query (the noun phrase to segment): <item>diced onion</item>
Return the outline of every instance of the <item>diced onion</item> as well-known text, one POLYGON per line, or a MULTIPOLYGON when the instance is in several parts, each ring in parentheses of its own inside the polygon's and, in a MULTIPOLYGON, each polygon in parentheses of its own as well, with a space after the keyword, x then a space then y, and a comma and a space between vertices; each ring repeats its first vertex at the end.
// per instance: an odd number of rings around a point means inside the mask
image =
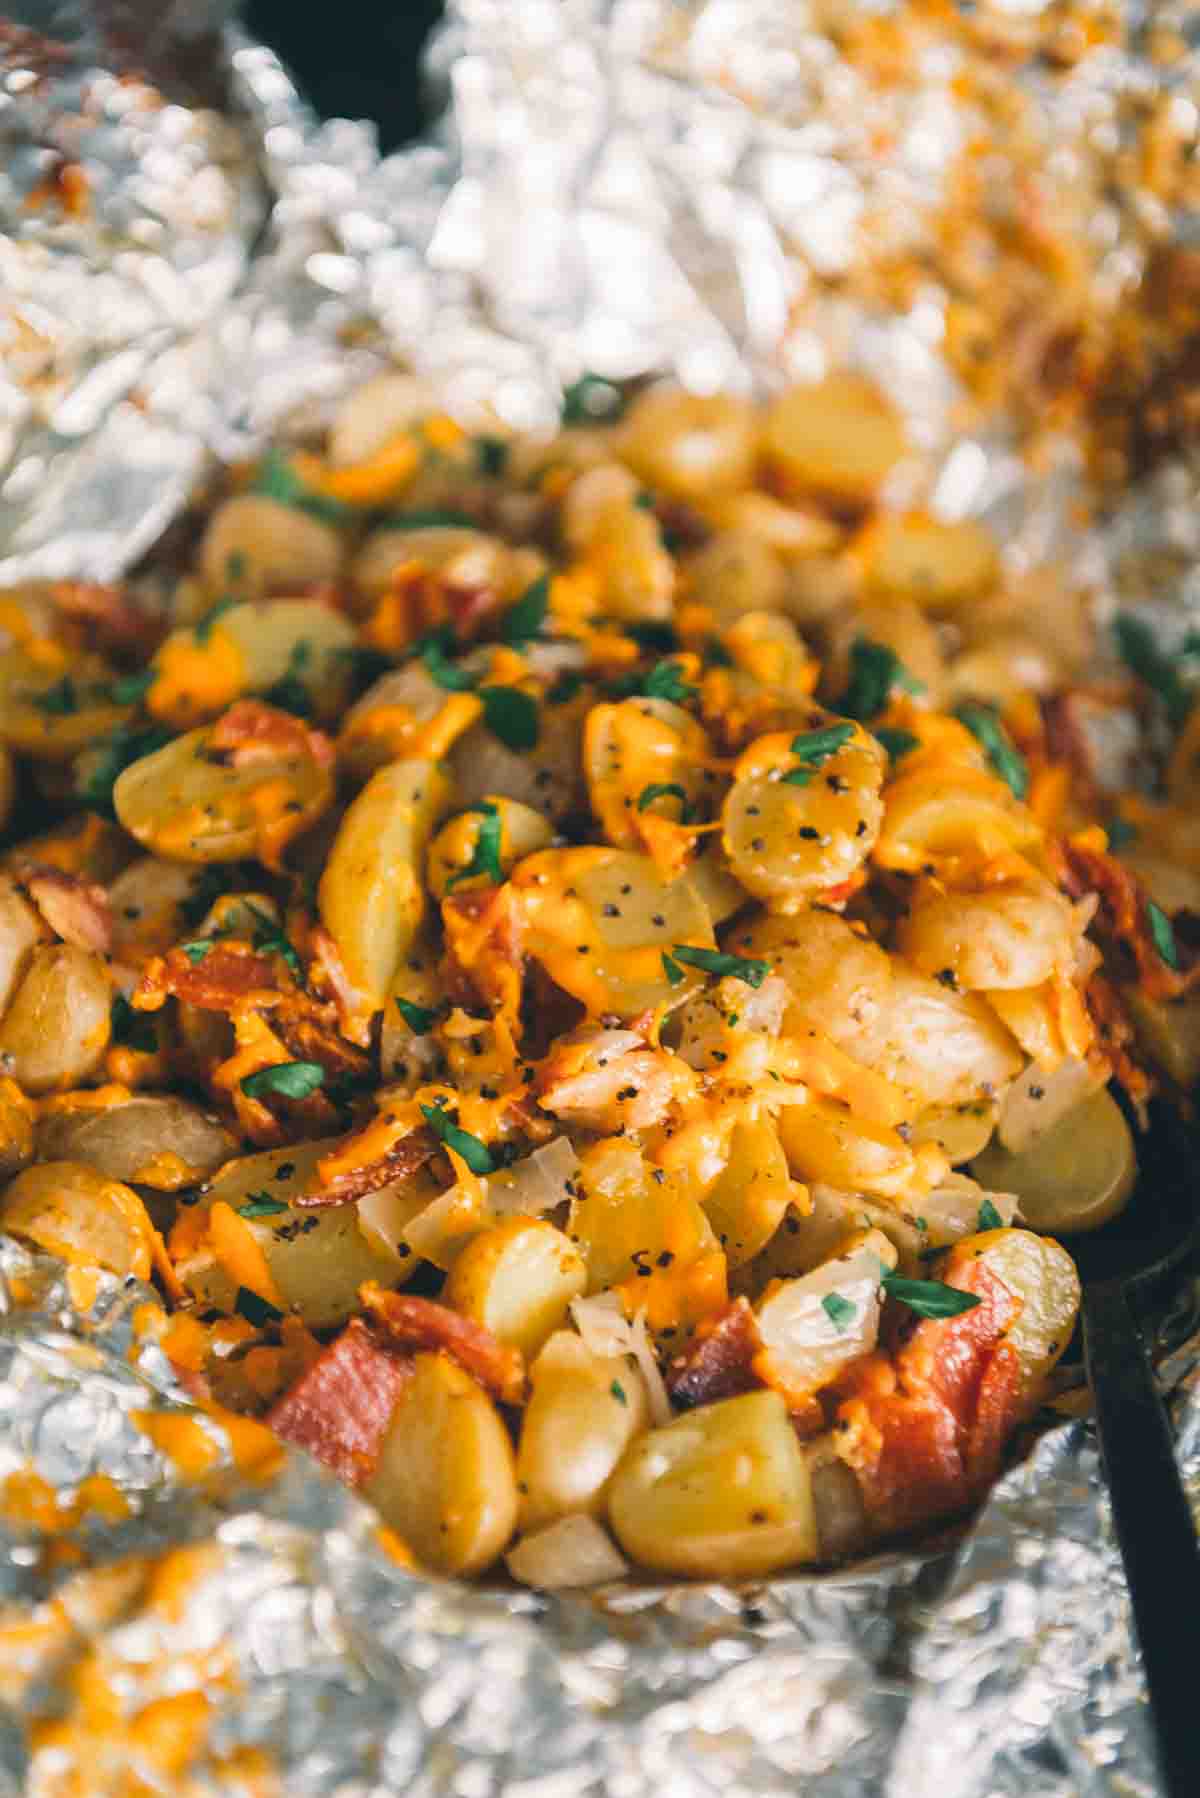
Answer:
POLYGON ((620 1579, 629 1572, 628 1565, 603 1526, 590 1516, 572 1515, 560 1519, 518 1541, 506 1557, 507 1566, 513 1577, 525 1585, 542 1589, 594 1586, 620 1579))
POLYGON ((626 1318, 620 1295, 612 1291, 574 1300, 570 1307, 573 1318, 586 1347, 599 1356, 614 1357, 630 1354, 634 1356, 646 1385, 651 1424, 656 1427, 671 1420, 673 1414, 663 1379, 647 1332, 644 1311, 639 1311, 632 1320, 626 1318))

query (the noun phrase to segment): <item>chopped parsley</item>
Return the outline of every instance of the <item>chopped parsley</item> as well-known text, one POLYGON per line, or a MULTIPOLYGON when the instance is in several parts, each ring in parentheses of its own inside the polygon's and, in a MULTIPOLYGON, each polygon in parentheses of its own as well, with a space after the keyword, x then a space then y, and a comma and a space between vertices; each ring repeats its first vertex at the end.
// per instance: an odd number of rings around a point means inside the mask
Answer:
POLYGON ((509 445, 506 439, 490 435, 483 435, 476 438, 474 444, 479 472, 485 476, 496 477, 502 476, 506 471, 509 455, 509 445))
POLYGON ((197 643, 204 644, 208 642, 215 624, 222 615, 242 602, 233 596, 224 595, 197 619, 192 628, 192 633, 197 643))
POLYGON ((1003 780, 1017 800, 1025 800, 1029 788, 1028 768, 1023 757, 1013 744, 995 708, 977 701, 966 701, 956 708, 955 715, 981 744, 996 775, 1003 780))
POLYGON ((696 697, 696 689, 684 681, 681 669, 675 661, 663 660, 658 662, 640 683, 640 691, 646 697, 662 699, 682 706, 696 697))
POLYGON ((120 705, 135 704, 141 699, 156 680, 156 670, 148 669, 138 673, 122 676, 113 681, 109 690, 109 696, 114 704, 120 705))
POLYGON ((31 704, 46 716, 66 716, 75 714, 79 710, 80 696, 75 683, 69 675, 65 675, 41 693, 32 697, 31 704))
POLYGON ((680 984, 685 978, 685 973, 680 964, 664 951, 661 957, 664 974, 670 986, 674 987, 680 984))
POLYGON ((180 945, 182 951, 193 965, 197 965, 202 962, 214 945, 213 940, 197 939, 180 945))
POLYGON ((463 1130, 451 1119, 442 1103, 431 1106, 422 1105, 419 1110, 436 1137, 449 1149, 459 1155, 472 1173, 482 1176, 494 1173, 497 1164, 488 1147, 477 1137, 463 1130))
POLYGON ((611 381, 591 373, 586 374, 563 390, 561 408, 561 420, 564 425, 576 425, 602 421, 609 422, 619 417, 624 409, 624 399, 620 389, 611 381))
POLYGON ((286 1202, 273 1197, 266 1190, 247 1194, 247 1202, 237 1208, 240 1216, 247 1218, 253 1218, 276 1215, 286 1213, 290 1208, 286 1202))
POLYGON ((283 1312, 249 1288, 242 1286, 237 1290, 233 1308, 241 1317, 256 1327, 261 1327, 283 1320, 283 1312))
POLYGON ((873 734, 885 749, 892 763, 898 761, 913 749, 919 746, 920 739, 915 734, 903 729, 885 726, 875 728, 873 734))
POLYGON ((528 587, 522 596, 503 618, 500 635, 505 643, 518 647, 538 637, 547 614, 550 594, 550 576, 544 573, 528 587))
MULTIPOLYGON (((1136 676, 1159 695, 1172 728, 1179 728, 1190 714, 1195 698, 1194 689, 1181 678, 1175 658, 1167 655, 1159 648, 1152 630, 1143 620, 1127 613, 1118 614, 1114 624, 1114 632, 1120 657, 1136 676)), ((1187 654, 1191 646, 1186 641, 1180 652, 1187 654)))
POLYGON ((145 1054, 155 1054, 158 1048, 157 1034, 152 1016, 135 1010, 123 995, 118 994, 113 998, 110 1015, 112 1039, 114 1043, 145 1054))
POLYGON ((886 1294, 904 1304, 919 1316, 935 1319, 950 1318, 978 1306, 981 1302, 978 1296, 938 1281, 913 1280, 904 1278, 890 1272, 885 1272, 880 1282, 886 1294))
POLYGON ((493 734, 514 751, 530 750, 536 746, 540 735, 539 710, 535 699, 520 688, 506 685, 495 685, 481 688, 478 693, 484 709, 484 721, 493 734))
POLYGON ((1156 950, 1163 962, 1170 968, 1177 971, 1180 965, 1178 948, 1172 923, 1163 910, 1152 901, 1147 901, 1146 912, 1152 939, 1156 950))
POLYGON ((353 509, 337 500, 313 491, 303 483, 285 452, 273 446, 264 457, 251 488, 252 492, 335 525, 343 523, 354 516, 353 509))
POLYGON ((840 1332, 844 1332, 856 1316, 857 1306, 835 1291, 823 1296, 821 1302, 822 1308, 832 1324, 840 1332))
POLYGON ((89 769, 77 789, 79 797, 85 807, 110 818, 115 816, 112 795, 116 780, 127 767, 162 748, 172 740, 172 733, 163 727, 155 726, 139 729, 120 726, 87 757, 84 766, 89 769))
POLYGON ((790 744, 791 752, 799 758, 801 766, 788 772, 781 777, 785 783, 800 786, 808 785, 819 768, 850 741, 854 735, 854 724, 837 724, 797 735, 790 744))
POLYGON ((995 1206, 989 1198, 985 1198, 979 1206, 976 1224, 977 1231, 989 1231, 1004 1227, 1002 1218, 995 1206))
POLYGON ((680 823, 687 824, 690 820, 693 811, 684 786, 677 783, 651 783, 641 790, 637 802, 637 809, 639 813, 645 812, 652 803, 661 798, 671 797, 677 799, 680 805, 680 823))
POLYGON ((325 1070, 318 1062, 299 1060, 271 1065, 246 1076, 240 1081, 241 1090, 248 1097, 258 1099, 272 1094, 298 1100, 308 1098, 323 1085, 325 1080, 325 1070))
POLYGON ((851 648, 849 685, 837 709, 849 717, 864 722, 876 716, 885 709, 893 688, 897 686, 910 693, 921 693, 924 686, 909 674, 891 646, 859 636, 851 648))
POLYGON ((428 635, 419 642, 418 651, 426 669, 436 684, 447 691, 472 691, 478 685, 480 676, 458 667, 448 659, 448 651, 455 646, 452 632, 444 628, 428 635))
POLYGON ((628 1406, 628 1401, 627 1396, 623 1387, 615 1378, 610 1385, 610 1394, 617 1402, 623 1406, 628 1406))
POLYGON ((564 704, 577 696, 584 684, 582 674, 575 670, 564 670, 545 694, 547 703, 554 705, 564 704))
POLYGON ((452 875, 446 882, 447 892, 463 880, 481 875, 499 885, 503 878, 500 854, 501 850, 502 824, 498 809, 493 802, 484 800, 470 811, 481 816, 481 820, 470 862, 452 875))
POLYGON ((313 694, 298 677, 311 660, 311 645, 307 639, 301 639, 293 646, 285 674, 263 693, 266 701, 301 718, 311 717, 314 707, 313 694))
POLYGON ((255 923, 252 945, 258 951, 281 955, 298 983, 303 984, 304 971, 300 956, 279 925, 267 914, 260 911, 247 901, 244 906, 255 923))
POLYGON ((434 1026, 437 1016, 437 1009, 421 1007, 401 997, 397 997, 395 1002, 397 1009, 404 1020, 414 1034, 420 1036, 428 1034, 434 1026))
POLYGON ((1135 826, 1119 815, 1114 815, 1105 826, 1109 851, 1118 852, 1137 840, 1138 832, 1135 826))
POLYGON ((748 959, 724 952, 678 944, 673 946, 672 954, 676 962, 695 967, 711 974, 737 978, 757 989, 771 971, 766 961, 748 959))

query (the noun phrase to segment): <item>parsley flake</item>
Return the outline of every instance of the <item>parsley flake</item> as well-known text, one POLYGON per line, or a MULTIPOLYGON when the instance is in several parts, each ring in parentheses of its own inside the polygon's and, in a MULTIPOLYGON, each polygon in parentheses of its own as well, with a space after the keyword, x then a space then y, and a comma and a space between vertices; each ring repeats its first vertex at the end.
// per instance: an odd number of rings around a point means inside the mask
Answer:
POLYGON ((625 1391, 620 1382, 615 1379, 611 1382, 609 1391, 615 1400, 623 1406, 628 1406, 628 1400, 625 1391))
POLYGON ((670 986, 674 987, 680 984, 685 978, 685 973, 680 964, 664 951, 661 957, 664 974, 670 986))
POLYGON ((938 1281, 929 1281, 905 1279, 890 1272, 885 1272, 880 1283, 887 1295, 906 1305, 919 1316, 935 1319, 950 1318, 978 1306, 981 1302, 978 1296, 938 1281))
POLYGON ((422 1115, 436 1137, 449 1149, 459 1155, 472 1173, 482 1176, 494 1173, 497 1164, 488 1147, 477 1137, 461 1129, 449 1116, 441 1103, 431 1106, 420 1106, 422 1115))
POLYGON ((237 1207, 238 1212, 242 1217, 250 1219, 259 1217, 277 1215, 288 1212, 290 1208, 287 1203, 273 1197, 267 1191, 249 1192, 246 1204, 237 1207))
POLYGON ((521 597, 505 616, 502 622, 500 635, 505 643, 518 647, 538 637, 547 614, 550 594, 550 575, 543 574, 529 586, 521 597))
POLYGON ((247 901, 244 907, 256 923, 251 945, 258 951, 280 955, 298 983, 303 984, 304 972, 299 954, 276 922, 269 916, 247 901))
POLYGON ((1177 971, 1180 965, 1177 943, 1172 922, 1161 908, 1152 901, 1147 901, 1146 913, 1154 946, 1163 962, 1170 968, 1177 971))
POLYGON ((81 778, 77 788, 78 796, 85 807, 110 818, 115 816, 112 797, 115 782, 125 768, 160 749, 172 740, 172 733, 159 725, 137 730, 122 725, 81 760, 81 778))
POLYGON ((844 1332, 856 1316, 858 1307, 836 1291, 822 1296, 821 1306, 835 1328, 840 1332, 844 1332))
POLYGON ((156 679, 156 671, 148 669, 138 673, 122 676, 113 681, 109 690, 109 696, 114 704, 120 705, 135 704, 142 698, 156 679))
MULTIPOLYGON (((1172 728, 1179 728, 1190 714, 1195 698, 1194 690, 1180 676, 1175 659, 1162 652, 1151 629, 1142 619, 1127 613, 1118 614, 1114 624, 1114 632, 1120 657, 1139 679, 1159 695, 1172 728)), ((1188 653, 1189 646, 1185 641, 1180 653, 1188 653)))
POLYGON ((270 1065, 242 1078, 239 1085, 246 1096, 257 1099, 272 1094, 298 1100, 308 1098, 324 1084, 325 1071, 321 1064, 311 1061, 300 1060, 270 1065))
POLYGON ((919 745, 920 739, 915 734, 903 729, 879 725, 872 733, 886 750, 890 760, 893 764, 919 745))
POLYGON ((481 688, 478 693, 484 709, 484 721, 490 731, 509 748, 519 752, 536 748, 540 733, 539 711, 535 699, 520 688, 506 685, 495 685, 481 688))
POLYGON ((1114 815, 1105 826, 1109 850, 1115 853, 1135 842, 1139 835, 1136 827, 1120 815, 1114 815))
POLYGON ((340 501, 313 491, 303 483, 285 452, 274 446, 264 458, 251 488, 252 492, 335 525, 343 523, 353 516, 353 510, 340 501))
POLYGON ((421 640, 417 648, 426 669, 436 684, 447 691, 472 691, 478 684, 480 676, 457 667, 448 658, 448 651, 455 646, 452 633, 446 628, 432 633, 421 640))
POLYGON ((261 1327, 281 1321, 284 1314, 278 1308, 249 1288, 243 1286, 238 1288, 234 1303, 234 1309, 241 1317, 256 1327, 261 1327))
POLYGON ((179 945, 182 951, 194 966, 202 962, 214 945, 211 940, 198 939, 179 945))
POLYGON ((646 697, 662 699, 683 706, 696 697, 696 689, 684 681, 681 669, 675 661, 665 660, 657 663, 641 684, 641 691, 646 697))
POLYGON ((79 709, 79 692, 70 675, 66 675, 39 694, 33 696, 31 702, 36 709, 48 716, 66 716, 75 714, 79 709))
POLYGON ((206 644, 211 636, 214 626, 221 616, 241 603, 237 598, 227 595, 219 599, 194 622, 191 633, 198 644, 206 644))
POLYGON ((479 806, 470 809, 471 813, 480 815, 481 820, 471 861, 447 879, 446 892, 465 879, 483 876, 499 885, 503 878, 500 855, 501 849, 502 825, 498 809, 492 801, 482 801, 479 806))
POLYGON ((680 822, 685 825, 691 820, 692 808, 685 789, 679 783, 651 783, 642 789, 637 801, 637 809, 639 813, 645 812, 652 803, 661 798, 670 797, 678 799, 680 803, 680 822))
POLYGON ((671 952, 677 962, 692 966, 714 975, 735 977, 758 989, 771 969, 766 961, 749 959, 724 952, 675 944, 671 952))
POLYGON ((436 1009, 422 1007, 401 997, 397 997, 395 1002, 398 1011, 414 1034, 420 1036, 428 1034, 436 1023, 437 1013, 436 1009))
POLYGON ((1003 1219, 990 1198, 985 1198, 979 1206, 976 1224, 977 1230, 981 1232, 1004 1228, 1003 1219))
POLYGON ((1018 800, 1024 800, 1029 790, 1028 770, 1024 758, 1014 746, 995 709, 980 702, 966 701, 956 708, 955 715, 981 744, 985 750, 992 769, 1018 800))
POLYGON ((859 636, 851 648, 849 684, 838 708, 846 716, 864 722, 878 715, 887 705, 892 689, 897 686, 910 693, 920 693, 924 686, 909 674, 891 646, 859 636))

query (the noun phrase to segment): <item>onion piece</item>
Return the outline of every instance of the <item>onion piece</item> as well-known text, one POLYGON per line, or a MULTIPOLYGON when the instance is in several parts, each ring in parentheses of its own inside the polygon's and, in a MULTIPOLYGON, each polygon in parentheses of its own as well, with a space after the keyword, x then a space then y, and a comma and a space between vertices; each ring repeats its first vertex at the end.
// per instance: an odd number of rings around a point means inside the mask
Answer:
POLYGON ((656 1427, 671 1420, 673 1413, 663 1378, 647 1332, 644 1309, 631 1320, 626 1317, 620 1295, 613 1290, 590 1297, 573 1300, 569 1309, 587 1349, 602 1357, 634 1356, 646 1385, 651 1424, 656 1427))
POLYGON ((594 1586, 623 1578, 629 1571, 629 1566, 602 1525, 590 1516, 580 1514, 564 1517, 519 1540, 505 1558, 511 1575, 523 1584, 542 1589, 594 1586))

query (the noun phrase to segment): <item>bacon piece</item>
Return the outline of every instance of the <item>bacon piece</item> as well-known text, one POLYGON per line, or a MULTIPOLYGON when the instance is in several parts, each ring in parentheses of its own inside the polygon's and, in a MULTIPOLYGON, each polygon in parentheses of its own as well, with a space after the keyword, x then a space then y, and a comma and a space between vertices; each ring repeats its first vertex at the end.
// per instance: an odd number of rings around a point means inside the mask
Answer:
POLYGON ((320 1208, 351 1203, 414 1172, 433 1158, 441 1145, 426 1126, 419 1126, 400 1138, 382 1155, 324 1181, 300 1195, 294 1195, 290 1202, 297 1208, 320 1208))
POLYGON ((21 882, 47 925, 65 942, 96 953, 107 953, 111 946, 112 920, 108 897, 103 887, 87 882, 79 876, 52 865, 32 864, 20 869, 21 882))
POLYGON ((355 1318, 267 1414, 265 1421, 281 1439, 306 1451, 349 1485, 360 1485, 372 1472, 390 1419, 412 1374, 411 1362, 388 1351, 361 1320, 355 1318))
POLYGON ((148 656, 163 638, 167 621, 136 605, 122 586, 70 580, 50 583, 47 590, 49 599, 60 615, 92 627, 89 633, 98 647, 128 651, 148 656))
POLYGON ((749 1301, 740 1296, 715 1318, 701 1324, 686 1351, 672 1362, 665 1381, 674 1404, 686 1408, 707 1404, 759 1388, 762 1383, 751 1366, 763 1347, 749 1301))
POLYGON ((1144 1108, 1155 1090, 1156 1082, 1135 1060, 1131 1051, 1136 1045, 1136 1032, 1120 993, 1102 973, 1094 973, 1084 989, 1085 1002, 1095 1030, 1097 1043, 1111 1067, 1113 1077, 1119 1082, 1132 1102, 1144 1116, 1144 1108))
POLYGON ((838 1454, 856 1472, 868 1511, 883 1531, 898 1531, 969 1508, 995 1477, 1004 1445, 1021 1415, 1021 1366, 1003 1335, 1020 1310, 1020 1302, 977 1256, 953 1254, 947 1268, 947 1283, 977 1294, 981 1304, 948 1320, 921 1320, 891 1359, 881 1352, 861 1358, 837 1384, 846 1395, 838 1405, 835 1438, 838 1454))
POLYGON ((278 995, 275 971, 270 957, 255 954, 248 946, 237 941, 213 944, 200 961, 193 962, 182 948, 171 949, 166 956, 150 959, 132 1001, 138 1009, 156 1010, 171 995, 198 1009, 225 1012, 259 1001, 273 1001, 278 995))
POLYGON ((1148 912, 1148 894, 1135 874, 1110 854, 1066 842, 1062 846, 1066 864, 1067 889, 1075 898, 1094 892, 1100 901, 1095 924, 1099 935, 1131 956, 1137 970, 1139 987, 1151 998, 1166 999, 1177 997, 1200 981, 1200 954, 1186 938, 1175 934, 1180 966, 1174 970, 1164 961, 1154 942, 1148 912))
POLYGON ((322 926, 317 925, 309 932, 308 939, 310 984, 329 990, 337 1009, 341 1030, 348 1039, 365 1047, 370 1041, 371 1021, 376 1008, 369 996, 355 986, 346 970, 340 951, 329 932, 322 926))
POLYGON ((302 995, 286 993, 271 1012, 272 1028, 294 1059, 318 1061, 330 1075, 363 1078, 370 1070, 370 1060, 364 1052, 345 1040, 337 1031, 330 1017, 322 1015, 325 1008, 319 1007, 302 995))
POLYGON ((436 1302, 387 1290, 372 1281, 361 1286, 359 1297, 375 1329, 390 1347, 418 1351, 446 1351, 492 1395, 506 1403, 520 1403, 525 1387, 524 1362, 518 1350, 502 1345, 488 1329, 436 1302))
POLYGON ((335 759, 334 743, 325 733, 313 730, 294 715, 254 698, 244 698, 231 705, 213 725, 209 735, 207 749, 236 768, 258 761, 307 756, 327 767, 332 767, 335 759))

